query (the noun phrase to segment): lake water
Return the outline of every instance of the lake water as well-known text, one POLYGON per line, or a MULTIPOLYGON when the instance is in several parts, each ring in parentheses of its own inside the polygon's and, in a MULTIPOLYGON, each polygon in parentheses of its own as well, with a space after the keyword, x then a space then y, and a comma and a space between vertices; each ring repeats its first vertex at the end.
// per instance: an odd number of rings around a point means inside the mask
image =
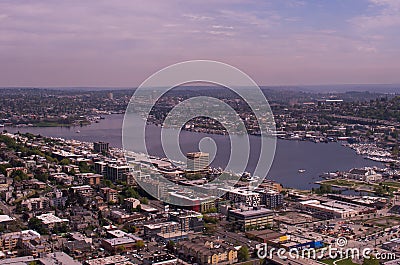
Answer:
MULTIPOLYGON (((343 146, 339 143, 316 143, 304 141, 299 141, 277 140, 275 157, 267 178, 277 181, 286 187, 290 187, 302 189, 308 189, 318 186, 312 183, 320 179, 319 177, 322 173, 340 170, 348 170, 355 167, 376 166, 383 166, 380 163, 364 159, 362 156, 358 156, 353 150, 343 146), (298 169, 305 169, 305 173, 299 174, 298 169)), ((79 127, 39 127, 17 128, 5 127, 10 132, 28 132, 50 137, 58 137, 66 139, 74 139, 87 142, 102 141, 109 142, 111 146, 120 148, 122 145, 122 139, 121 135, 122 127, 123 115, 110 115, 98 123, 94 123, 89 126, 79 127), (76 133, 79 129, 80 133, 76 133)), ((221 135, 213 135, 183 131, 180 134, 180 145, 183 153, 194 151, 198 150, 198 145, 201 140, 206 137, 212 138, 216 144, 217 151, 211 166, 218 167, 224 167, 229 159, 230 153, 229 137, 221 135)), ((146 139, 148 151, 152 155, 163 157, 164 155, 160 142, 160 134, 161 128, 152 125, 148 125, 146 131, 146 139)), ((251 148, 250 159, 246 170, 252 173, 257 163, 257 159, 259 151, 258 144, 261 139, 257 136, 249 136, 251 148)))

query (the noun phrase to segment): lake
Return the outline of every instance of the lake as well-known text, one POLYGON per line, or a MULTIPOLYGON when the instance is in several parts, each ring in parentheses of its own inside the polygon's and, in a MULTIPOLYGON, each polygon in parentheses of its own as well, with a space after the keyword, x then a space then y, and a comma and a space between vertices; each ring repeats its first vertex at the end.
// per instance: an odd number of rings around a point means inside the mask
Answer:
MULTIPOLYGON (((351 149, 343 146, 339 143, 316 143, 304 141, 277 140, 275 157, 267 178, 277 181, 286 187, 290 187, 302 189, 310 189, 318 186, 312 183, 320 179, 321 173, 341 170, 348 170, 355 167, 376 166, 383 166, 380 163, 365 159, 357 154, 351 149), (305 173, 299 173, 298 169, 304 169, 305 173)), ((102 141, 109 142, 112 147, 122 148, 122 142, 121 132, 123 118, 123 114, 107 115, 106 118, 98 123, 94 123, 88 126, 80 127, 25 127, 21 128, 7 127, 5 129, 10 132, 32 133, 50 137, 57 137, 67 139, 74 139, 87 142, 102 141)), ((199 142, 206 137, 213 139, 217 147, 217 151, 211 166, 224 168, 228 161, 230 156, 230 146, 229 136, 208 134, 183 131, 180 134, 180 146, 183 153, 197 151, 199 142)), ((148 125, 146 129, 146 141, 148 150, 151 155, 162 157, 164 156, 163 150, 160 143, 160 134, 161 128, 153 125, 148 125)), ((259 136, 249 136, 251 148, 250 159, 248 163, 246 171, 253 172, 256 165, 259 149, 257 144, 260 142, 259 136)))

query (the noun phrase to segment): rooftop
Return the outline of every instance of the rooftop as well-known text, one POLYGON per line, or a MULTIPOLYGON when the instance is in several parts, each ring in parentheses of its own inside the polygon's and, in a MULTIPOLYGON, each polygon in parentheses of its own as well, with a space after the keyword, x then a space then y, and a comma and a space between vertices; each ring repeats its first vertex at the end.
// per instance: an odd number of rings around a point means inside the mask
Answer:
POLYGON ((15 220, 15 219, 7 215, 0 215, 0 223, 5 222, 10 222, 15 220))

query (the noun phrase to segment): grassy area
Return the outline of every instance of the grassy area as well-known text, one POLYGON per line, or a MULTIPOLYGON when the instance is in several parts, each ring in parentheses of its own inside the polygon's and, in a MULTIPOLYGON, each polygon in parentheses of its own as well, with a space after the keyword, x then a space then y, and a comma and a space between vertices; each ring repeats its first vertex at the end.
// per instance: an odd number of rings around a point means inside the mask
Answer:
POLYGON ((389 182, 384 182, 381 184, 392 187, 400 188, 400 184, 399 182, 387 181, 389 182))
POLYGON ((330 265, 333 265, 334 260, 330 259, 326 259, 328 260, 321 260, 322 263, 330 265))
MULTIPOLYGON (((359 265, 355 263, 353 263, 351 259, 347 259, 345 260, 341 260, 343 261, 336 262, 336 265, 359 265)), ((333 265, 336 260, 328 259, 326 260, 322 260, 321 262, 325 264, 332 265, 333 265)))
POLYGON ((322 181, 323 184, 334 185, 349 187, 355 186, 358 185, 362 185, 362 183, 360 183, 352 181, 344 180, 340 179, 336 179, 334 180, 330 180, 322 181))
POLYGON ((39 122, 34 124, 35 127, 68 127, 73 125, 71 124, 64 124, 52 122, 39 122))
POLYGON ((388 216, 386 217, 376 218, 368 220, 364 223, 366 223, 380 227, 385 228, 391 227, 400 224, 400 217, 392 216, 388 216))

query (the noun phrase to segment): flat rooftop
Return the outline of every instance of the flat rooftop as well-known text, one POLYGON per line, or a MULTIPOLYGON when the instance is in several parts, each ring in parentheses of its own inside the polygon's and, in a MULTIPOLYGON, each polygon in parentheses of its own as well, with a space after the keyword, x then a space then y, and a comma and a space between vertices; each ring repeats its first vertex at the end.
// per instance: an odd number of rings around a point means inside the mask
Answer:
POLYGON ((7 215, 0 215, 0 223, 5 222, 10 222, 15 220, 15 218, 13 218, 7 215))

